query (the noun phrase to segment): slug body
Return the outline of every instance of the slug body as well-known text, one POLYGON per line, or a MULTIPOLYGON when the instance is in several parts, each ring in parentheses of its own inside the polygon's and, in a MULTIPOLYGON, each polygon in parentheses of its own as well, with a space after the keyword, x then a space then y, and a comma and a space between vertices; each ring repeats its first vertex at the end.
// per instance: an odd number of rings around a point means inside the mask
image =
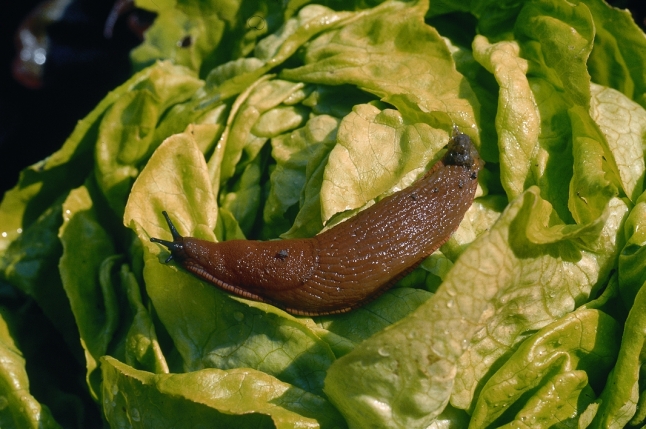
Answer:
POLYGON ((174 259, 186 269, 201 278, 227 291, 243 297, 273 304, 293 314, 310 316, 343 313, 359 306, 381 294, 447 241, 458 226, 474 199, 478 173, 484 164, 468 136, 456 132, 447 146, 447 152, 425 176, 409 187, 387 197, 353 217, 312 238, 268 241, 235 240, 216 243, 179 235, 165 212, 165 216, 174 238, 172 242, 151 237, 151 241, 165 245, 172 252, 167 261, 174 259))

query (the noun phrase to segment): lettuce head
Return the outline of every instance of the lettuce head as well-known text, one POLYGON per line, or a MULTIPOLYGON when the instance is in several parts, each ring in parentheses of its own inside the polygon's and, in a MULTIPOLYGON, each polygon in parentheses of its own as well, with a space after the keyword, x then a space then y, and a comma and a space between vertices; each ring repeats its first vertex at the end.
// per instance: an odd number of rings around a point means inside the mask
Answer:
POLYGON ((133 76, 109 94, 82 120, 57 152, 22 172, 16 186, 3 196, 0 212, 0 428, 152 427, 411 428, 577 427, 616 428, 643 424, 646 418, 646 218, 646 37, 627 13, 598 0, 341 1, 136 0, 137 5, 158 14, 143 43, 132 51, 133 76), (200 281, 174 264, 162 264, 168 253, 148 238, 168 236, 160 211, 168 211, 182 234, 217 241, 243 238, 268 240, 313 236, 416 180, 439 158, 454 126, 471 137, 486 162, 474 203, 449 241, 382 297, 348 314, 298 318, 270 305, 232 296, 200 281))

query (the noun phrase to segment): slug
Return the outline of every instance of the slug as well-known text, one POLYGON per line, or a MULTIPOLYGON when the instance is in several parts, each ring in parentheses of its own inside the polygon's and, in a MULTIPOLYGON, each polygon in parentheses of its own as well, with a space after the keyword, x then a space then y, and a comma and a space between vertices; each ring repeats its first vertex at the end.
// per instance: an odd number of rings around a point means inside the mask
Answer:
POLYGON ((151 241, 166 246, 171 253, 166 262, 174 259, 188 271, 224 290, 242 297, 269 303, 295 315, 316 316, 347 312, 375 298, 412 270, 424 259, 446 242, 458 226, 474 199, 478 174, 484 163, 467 135, 455 131, 447 146, 447 153, 424 176, 409 187, 387 197, 353 217, 312 238, 268 241, 235 240, 216 243, 190 237, 182 237, 177 231, 166 212, 162 212, 169 226, 173 242, 151 237, 151 241))

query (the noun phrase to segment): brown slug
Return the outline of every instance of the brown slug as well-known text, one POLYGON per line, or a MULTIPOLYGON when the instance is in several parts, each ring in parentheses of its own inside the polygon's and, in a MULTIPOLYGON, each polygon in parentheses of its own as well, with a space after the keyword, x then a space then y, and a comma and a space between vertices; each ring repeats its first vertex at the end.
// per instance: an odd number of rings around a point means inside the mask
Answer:
POLYGON ((216 243, 179 235, 166 212, 162 212, 168 224, 173 238, 172 242, 154 238, 150 239, 167 247, 172 252, 166 262, 174 259, 190 272, 224 290, 243 297, 272 304, 296 315, 315 316, 347 312, 375 298, 412 270, 424 259, 446 242, 459 225, 475 196, 478 173, 484 164, 468 136, 456 131, 447 146, 447 152, 426 175, 410 186, 385 198, 351 218, 312 238, 268 241, 235 240, 216 243))

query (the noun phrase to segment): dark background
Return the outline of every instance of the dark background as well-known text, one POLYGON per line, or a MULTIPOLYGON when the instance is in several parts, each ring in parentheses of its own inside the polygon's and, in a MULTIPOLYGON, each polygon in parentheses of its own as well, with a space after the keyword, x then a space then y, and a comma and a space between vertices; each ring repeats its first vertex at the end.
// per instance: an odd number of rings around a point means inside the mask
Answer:
MULTIPOLYGON (((17 182, 20 170, 42 159, 58 149, 73 129, 77 121, 82 118, 112 89, 129 77, 130 71, 128 52, 141 41, 126 25, 127 15, 120 17, 115 26, 113 37, 108 40, 103 35, 104 23, 115 0, 77 0, 69 7, 61 21, 51 26, 48 32, 53 44, 46 63, 44 83, 42 89, 27 89, 12 78, 11 61, 15 54, 14 37, 16 30, 26 15, 38 4, 38 0, 29 0, 20 2, 12 2, 12 7, 4 7, 0 17, 0 197, 17 182)), ((610 3, 621 8, 630 8, 636 21, 642 28, 646 28, 646 0, 615 0, 610 3)))
POLYGON ((28 89, 12 78, 11 63, 15 54, 14 37, 17 29, 23 20, 40 0, 12 2, 11 7, 5 6, 0 14, 0 197, 17 183, 20 170, 42 159, 57 150, 72 131, 77 121, 81 119, 111 90, 130 76, 129 50, 140 43, 139 38, 128 29, 123 15, 117 22, 112 38, 108 40, 103 35, 104 24, 115 0, 76 0, 66 11, 62 20, 50 26, 48 31, 52 44, 45 66, 43 85, 40 89, 28 89))

